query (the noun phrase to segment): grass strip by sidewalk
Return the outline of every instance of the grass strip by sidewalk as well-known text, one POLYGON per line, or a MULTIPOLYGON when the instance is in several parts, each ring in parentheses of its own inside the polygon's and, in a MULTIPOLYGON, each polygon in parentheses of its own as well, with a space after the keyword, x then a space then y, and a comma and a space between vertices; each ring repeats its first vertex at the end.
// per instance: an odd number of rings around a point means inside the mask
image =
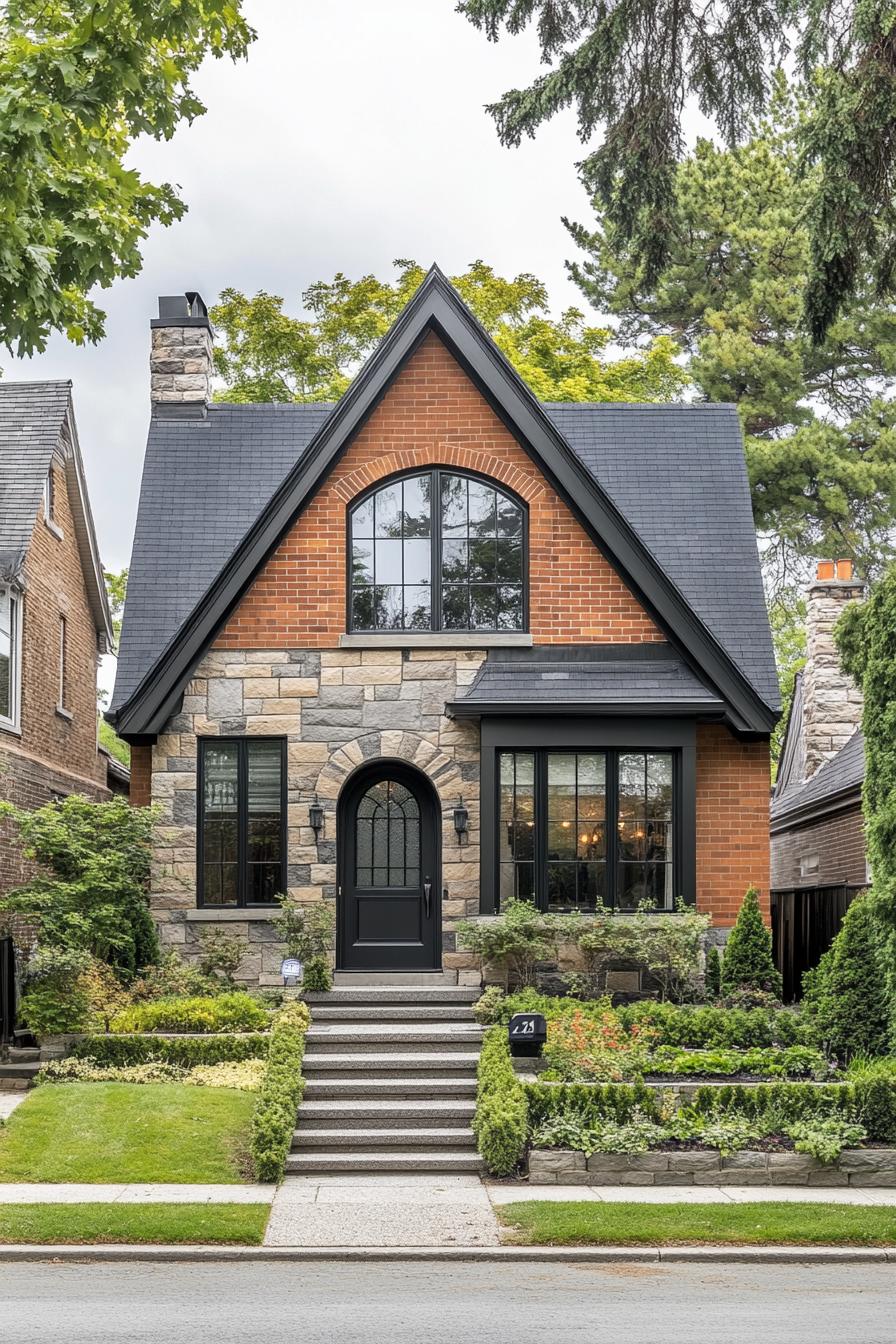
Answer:
POLYGON ((0 1182, 85 1183, 237 1183, 246 1179, 248 1134, 255 1097, 251 1093, 222 1088, 203 1088, 177 1084, 68 1083, 42 1086, 33 1091, 0 1130, 0 1182))
POLYGON ((896 1246, 896 1208, 806 1203, 776 1203, 651 1205, 638 1203, 619 1203, 526 1201, 495 1207, 501 1223, 510 1230, 506 1239, 514 1244, 562 1246, 589 1245, 813 1245, 896 1246))
POLYGON ((130 1204, 82 1203, 78 1204, 40 1204, 0 1205, 0 1244, 221 1244, 261 1245, 270 1209, 267 1204, 130 1204))

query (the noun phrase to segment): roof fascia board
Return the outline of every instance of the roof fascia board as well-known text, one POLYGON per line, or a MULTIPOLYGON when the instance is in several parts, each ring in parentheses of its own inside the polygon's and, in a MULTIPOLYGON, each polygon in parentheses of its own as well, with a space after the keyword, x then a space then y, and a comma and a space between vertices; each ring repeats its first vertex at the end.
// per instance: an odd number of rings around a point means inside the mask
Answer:
POLYGON ((776 834, 786 831, 794 827, 855 806, 862 806, 862 785, 854 783, 843 787, 824 797, 795 805, 785 812, 781 812, 771 817, 770 824, 771 833, 776 834))
POLYGON ((414 296, 238 546, 214 582, 126 704, 110 717, 120 733, 154 734, 162 730, 193 667, 245 589, 354 433, 359 429, 430 329, 444 340, 515 437, 545 470, 603 553, 642 600, 694 669, 711 682, 728 706, 735 731, 767 733, 773 727, 778 715, 763 703, 649 553, 613 503, 577 459, 522 380, 462 302, 440 271, 434 267, 414 296))
POLYGON ((586 714, 597 716, 632 716, 699 717, 718 721, 723 715, 725 707, 722 701, 641 702, 631 701, 606 702, 584 701, 568 701, 547 703, 536 701, 473 701, 461 699, 446 703, 446 715, 455 718, 476 718, 499 715, 522 715, 540 717, 586 714))
POLYGON ((86 480, 74 413, 73 401, 70 393, 66 410, 65 421, 71 445, 71 456, 75 488, 73 496, 75 527, 81 560, 97 632, 105 645, 104 652, 111 652, 114 648, 114 637, 105 581, 86 484, 86 480))

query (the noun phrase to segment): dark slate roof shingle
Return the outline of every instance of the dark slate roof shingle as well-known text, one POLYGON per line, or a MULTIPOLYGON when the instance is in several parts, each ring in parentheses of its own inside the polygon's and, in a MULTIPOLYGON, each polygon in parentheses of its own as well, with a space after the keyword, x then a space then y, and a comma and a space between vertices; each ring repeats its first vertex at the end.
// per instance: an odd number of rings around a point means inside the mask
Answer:
POLYGON ((815 805, 821 805, 831 798, 847 790, 860 790, 864 780, 865 768, 864 740, 861 730, 857 729, 853 735, 834 757, 824 763, 808 781, 791 785, 773 799, 771 807, 772 822, 781 822, 793 813, 815 805))
POLYGON ((54 449, 57 445, 71 394, 71 383, 67 381, 15 382, 0 381, 0 576, 12 578, 20 568, 33 531, 43 489, 54 449))
POLYGON ((479 704, 560 705, 585 705, 596 708, 632 704, 662 704, 674 709, 675 705, 699 703, 709 709, 723 704, 667 646, 650 646, 664 655, 647 658, 632 657, 631 646, 592 646, 588 657, 573 659, 554 658, 545 648, 529 650, 530 657, 510 660, 488 660, 483 663, 469 689, 456 703, 459 714, 479 704))
MULTIPOLYGON (((734 407, 549 403, 544 409, 578 457, 599 482, 706 627, 768 705, 778 708, 779 694, 763 593, 740 429, 734 407)), ((232 405, 212 404, 205 421, 152 420, 146 454, 113 706, 123 706, 169 643, 332 409, 329 405, 232 405)))

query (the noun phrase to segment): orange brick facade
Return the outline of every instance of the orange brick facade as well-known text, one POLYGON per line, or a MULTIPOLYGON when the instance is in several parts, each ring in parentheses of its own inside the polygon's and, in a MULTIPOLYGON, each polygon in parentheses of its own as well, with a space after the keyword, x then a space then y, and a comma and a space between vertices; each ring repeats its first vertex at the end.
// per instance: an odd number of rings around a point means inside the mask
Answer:
POLYGON ((476 471, 505 484, 528 504, 530 629, 536 644, 577 643, 641 643, 665 638, 440 341, 431 334, 415 353, 214 640, 216 648, 233 649, 280 647, 326 648, 334 646, 346 627, 346 543, 347 505, 370 485, 397 472, 435 464, 476 471))
POLYGON ((758 887, 765 918, 769 919, 769 815, 770 767, 768 742, 740 742, 722 725, 698 725, 696 752, 697 781, 696 822, 697 906, 712 913, 715 925, 733 924, 747 886, 758 887))

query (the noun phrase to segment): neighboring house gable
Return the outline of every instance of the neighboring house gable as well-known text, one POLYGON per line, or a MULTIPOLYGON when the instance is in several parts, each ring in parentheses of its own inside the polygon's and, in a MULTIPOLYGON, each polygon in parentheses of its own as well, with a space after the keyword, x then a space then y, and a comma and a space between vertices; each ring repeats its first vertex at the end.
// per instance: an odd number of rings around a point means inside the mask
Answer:
MULTIPOLYGON (((0 383, 0 584, 6 617, 0 661, 1 695, 10 713, 0 716, 0 797, 29 808, 74 792, 106 797, 107 772, 105 759, 97 751, 96 671, 99 654, 111 649, 112 631, 72 410, 70 383, 0 383)), ((0 839, 5 889, 20 871, 19 856, 0 839)))

